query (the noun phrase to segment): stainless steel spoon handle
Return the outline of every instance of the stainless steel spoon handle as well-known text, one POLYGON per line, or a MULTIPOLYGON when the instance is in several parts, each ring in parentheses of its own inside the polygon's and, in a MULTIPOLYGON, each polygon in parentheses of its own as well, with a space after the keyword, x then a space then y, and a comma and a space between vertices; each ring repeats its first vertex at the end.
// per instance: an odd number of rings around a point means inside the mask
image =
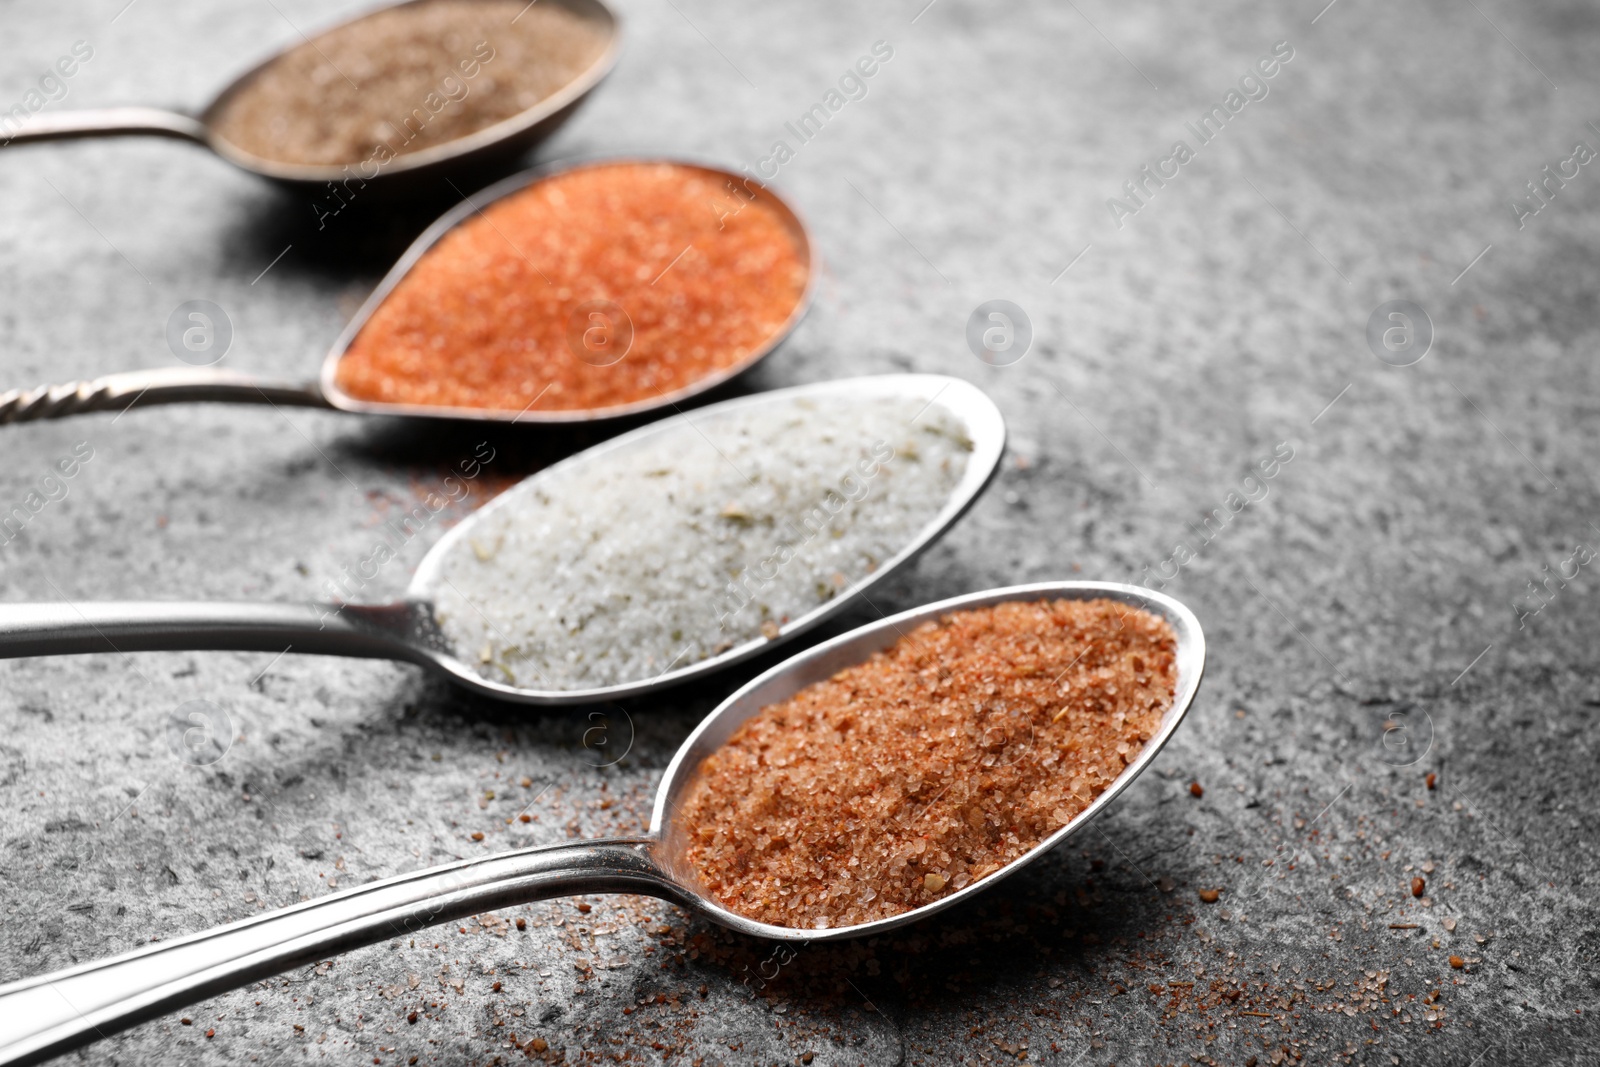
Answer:
POLYGON ((113 107, 32 114, 13 131, 0 123, 0 145, 106 136, 126 136, 149 135, 173 138, 208 144, 206 127, 197 118, 177 112, 154 107, 113 107))
POLYGON ((50 419, 91 412, 122 411, 137 405, 191 402, 258 403, 305 407, 330 407, 319 385, 313 383, 299 384, 276 382, 230 371, 187 367, 117 373, 90 380, 0 393, 0 424, 50 419))
POLYGON ((380 606, 321 604, 170 602, 55 602, 0 605, 0 658, 113 652, 211 650, 282 652, 291 647, 295 652, 432 663, 425 650, 414 645, 415 618, 426 609, 406 603, 380 606))
POLYGON ((645 894, 688 903, 688 898, 655 863, 651 838, 568 843, 507 852, 393 877, 204 932, 146 946, 123 955, 0 986, 0 1065, 33 1064, 195 1001, 361 946, 408 937, 420 929, 491 910, 563 895, 614 892, 645 894))

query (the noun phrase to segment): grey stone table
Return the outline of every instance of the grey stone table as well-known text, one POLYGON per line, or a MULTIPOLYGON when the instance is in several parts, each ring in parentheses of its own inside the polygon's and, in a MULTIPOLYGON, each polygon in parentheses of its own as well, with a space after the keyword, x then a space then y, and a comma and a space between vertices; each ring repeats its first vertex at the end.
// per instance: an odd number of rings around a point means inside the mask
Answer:
MULTIPOLYGON (((1579 0, 1157 4, 737 4, 720 0, 623 0, 629 43, 616 76, 541 154, 686 153, 757 167, 790 143, 776 181, 809 216, 827 264, 814 311, 790 344, 742 389, 905 368, 959 374, 991 391, 1013 428, 1004 473, 970 517, 888 595, 885 610, 996 585, 1070 575, 1161 583, 1200 614, 1211 642, 1210 678, 1191 719, 1154 768, 1083 842, 965 909, 891 939, 804 951, 787 961, 647 900, 603 898, 522 907, 331 960, 132 1030, 81 1054, 91 1063, 1050 1063, 1596 1063, 1596 634, 1597 287, 1600 12, 1579 0), (1015 301, 1032 321, 1031 348, 1008 367, 979 363, 964 340, 972 309, 994 298, 1015 301), (894 56, 805 144, 786 130, 880 40, 894 56), (1374 313, 1394 299, 1418 305, 1404 321, 1374 313)), ((34 974, 454 856, 635 826, 666 757, 737 678, 630 707, 612 724, 627 758, 597 769, 584 710, 549 715, 477 701, 402 666, 290 656, 144 653, 0 663, 0 980, 34 974), (191 699, 226 710, 226 756, 201 768, 174 758, 167 723, 191 699)), ((0 549, 0 596, 9 601, 147 597, 310 598, 486 436, 500 485, 593 438, 361 421, 336 414, 197 406, 0 429, 0 509, 41 505, 0 549), (46 480, 75 449, 86 457, 67 481, 46 480)), ((12 386, 171 364, 164 323, 182 300, 216 301, 237 329, 225 366, 305 376, 383 268, 427 219, 355 203, 318 229, 313 208, 182 144, 127 141, 0 149, 0 361, 12 386)), ((197 105, 260 54, 335 14, 310 0, 220 6, 145 0, 8 1, 0 41, 0 111, 18 102, 77 40, 94 49, 49 108, 130 102, 197 105)), ((364 590, 373 598, 399 591, 435 528, 364 590)))

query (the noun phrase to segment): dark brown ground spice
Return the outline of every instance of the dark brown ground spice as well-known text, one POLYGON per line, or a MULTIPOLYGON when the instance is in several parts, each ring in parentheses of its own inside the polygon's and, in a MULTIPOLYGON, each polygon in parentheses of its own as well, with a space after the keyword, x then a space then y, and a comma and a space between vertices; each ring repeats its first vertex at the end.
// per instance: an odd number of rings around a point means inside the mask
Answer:
POLYGON ((1175 638, 1166 621, 1113 600, 1013 602, 954 614, 925 624, 883 652, 760 712, 703 762, 683 806, 682 825, 691 829, 688 857, 713 897, 730 910, 776 925, 804 928, 852 925, 899 914, 961 889, 1022 855, 1078 814, 1121 773, 1158 729, 1176 691, 1175 638))
POLYGON ((222 102, 211 123, 220 138, 257 157, 285 163, 368 165, 358 176, 369 178, 392 158, 460 138, 526 111, 573 81, 599 58, 610 36, 606 27, 556 3, 527 4, 522 0, 428 0, 389 8, 331 30, 283 53, 222 102))

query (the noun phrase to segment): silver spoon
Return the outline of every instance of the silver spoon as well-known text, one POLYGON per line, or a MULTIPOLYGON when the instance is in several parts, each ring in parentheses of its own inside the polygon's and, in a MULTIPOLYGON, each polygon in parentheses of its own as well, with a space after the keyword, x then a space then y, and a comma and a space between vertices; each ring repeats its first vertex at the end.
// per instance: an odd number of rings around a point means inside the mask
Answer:
POLYGON ((992 478, 1004 448, 1005 428, 1001 413, 980 389, 961 380, 934 375, 903 374, 832 381, 751 395, 661 420, 592 447, 524 480, 452 529, 424 556, 402 601, 385 605, 163 602, 135 603, 48 603, 0 605, 0 658, 116 651, 221 650, 310 653, 408 661, 440 673, 466 688, 497 698, 530 704, 557 705, 621 699, 697 678, 739 662, 806 631, 829 618, 925 550, 966 511, 992 478), (468 545, 485 520, 520 497, 540 493, 551 477, 575 467, 603 466, 611 456, 648 445, 652 438, 729 410, 788 409, 796 397, 825 405, 832 398, 886 397, 906 401, 909 411, 937 403, 957 416, 972 444, 964 472, 939 511, 895 554, 832 599, 783 624, 771 638, 759 637, 702 660, 623 684, 571 690, 518 688, 482 676, 461 657, 471 651, 451 649, 435 618, 434 597, 446 559, 468 545))
MULTIPOLYGON (((352 413, 530 424, 594 422, 635 416, 678 405, 744 373, 776 349, 793 332, 808 308, 818 279, 809 232, 795 210, 769 187, 751 190, 773 210, 793 236, 807 272, 807 287, 786 322, 763 344, 744 354, 736 364, 701 378, 680 389, 643 400, 597 409, 540 411, 535 402, 521 411, 386 403, 356 399, 337 386, 338 363, 369 318, 424 254, 450 230, 477 214, 491 202, 513 194, 540 180, 580 167, 642 161, 626 158, 559 162, 511 176, 471 196, 430 225, 396 262, 338 337, 324 361, 318 382, 289 383, 206 367, 179 367, 117 373, 86 381, 0 392, 0 424, 48 419, 93 412, 122 411, 138 405, 192 402, 250 403, 335 409, 352 413)), ((676 159, 658 160, 703 171, 724 187, 746 188, 747 176, 710 165, 676 159)), ((617 373, 627 373, 626 359, 616 365, 617 373)))
MULTIPOLYGON (((557 3, 602 28, 609 41, 594 62, 573 81, 527 110, 476 132, 424 149, 395 156, 366 181, 392 192, 438 182, 443 174, 469 172, 476 166, 522 153, 555 132, 612 69, 619 53, 620 25, 617 15, 601 0, 544 0, 557 3)), ((266 159, 244 150, 218 134, 214 126, 226 102, 262 70, 285 54, 279 52, 236 79, 198 115, 151 107, 115 107, 32 114, 3 144, 115 136, 155 136, 184 140, 203 145, 237 167, 293 187, 321 192, 329 182, 341 182, 351 177, 347 164, 303 164, 266 159)), ((419 0, 373 9, 337 25, 342 27, 419 0)), ((283 51, 304 47, 304 38, 283 51)))
POLYGON ((901 613, 819 644, 760 675, 723 702, 682 744, 658 786, 650 829, 640 837, 560 844, 515 850, 393 877, 205 932, 150 946, 123 955, 0 987, 0 1064, 32 1064, 192 1002, 352 949, 498 908, 574 894, 627 893, 660 897, 745 935, 789 942, 829 941, 887 933, 955 905, 1036 861, 1099 815, 1147 768, 1181 722, 1200 687, 1206 646, 1198 620, 1183 604, 1141 587, 1099 582, 1050 582, 971 594, 901 613), (758 711, 893 644, 906 630, 955 610, 1043 598, 1112 599, 1163 617, 1177 634, 1176 694, 1159 730, 1104 792, 1070 822, 1006 867, 943 898, 893 917, 847 927, 799 929, 764 924, 724 909, 701 888, 682 848, 688 828, 679 824, 679 804, 700 763, 758 711))

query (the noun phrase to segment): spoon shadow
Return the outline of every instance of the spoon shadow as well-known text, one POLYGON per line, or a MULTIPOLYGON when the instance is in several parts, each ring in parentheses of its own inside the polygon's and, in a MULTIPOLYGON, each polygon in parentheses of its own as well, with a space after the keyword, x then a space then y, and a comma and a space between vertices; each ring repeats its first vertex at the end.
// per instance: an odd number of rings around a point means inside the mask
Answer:
MULTIPOLYGON (((974 990, 1001 990, 1065 971, 1086 979, 1108 970, 1121 974, 1144 943, 1183 926, 1182 909, 1166 900, 1137 873, 1119 871, 1115 855, 1102 857, 1091 846, 1080 854, 1058 849, 1034 868, 942 914, 884 935, 859 941, 790 945, 752 938, 696 917, 671 933, 696 952, 689 969, 703 965, 726 972, 750 999, 831 1016, 851 1007, 878 1012, 893 1022, 904 1009, 970 1011, 974 990)), ((1103 975, 1107 997, 1126 991, 1127 980, 1103 975)), ((1043 1002, 1049 992, 1041 988, 1029 998, 1043 1002)))
POLYGON ((284 275, 346 281, 351 273, 370 277, 374 284, 429 225, 447 210, 491 184, 534 164, 528 153, 473 167, 470 171, 416 186, 405 199, 378 196, 357 184, 328 183, 324 188, 268 186, 241 204, 223 236, 227 246, 240 249, 244 262, 266 262, 290 246, 293 250, 274 269, 284 275))
MULTIPOLYGON (((473 454, 483 444, 494 450, 496 474, 525 477, 585 449, 661 419, 661 412, 637 414, 597 423, 527 424, 386 416, 342 422, 340 435, 334 439, 335 455, 393 470, 447 470, 454 458, 473 454)), ((764 392, 781 384, 770 369, 758 367, 677 405, 678 413, 764 392)))

